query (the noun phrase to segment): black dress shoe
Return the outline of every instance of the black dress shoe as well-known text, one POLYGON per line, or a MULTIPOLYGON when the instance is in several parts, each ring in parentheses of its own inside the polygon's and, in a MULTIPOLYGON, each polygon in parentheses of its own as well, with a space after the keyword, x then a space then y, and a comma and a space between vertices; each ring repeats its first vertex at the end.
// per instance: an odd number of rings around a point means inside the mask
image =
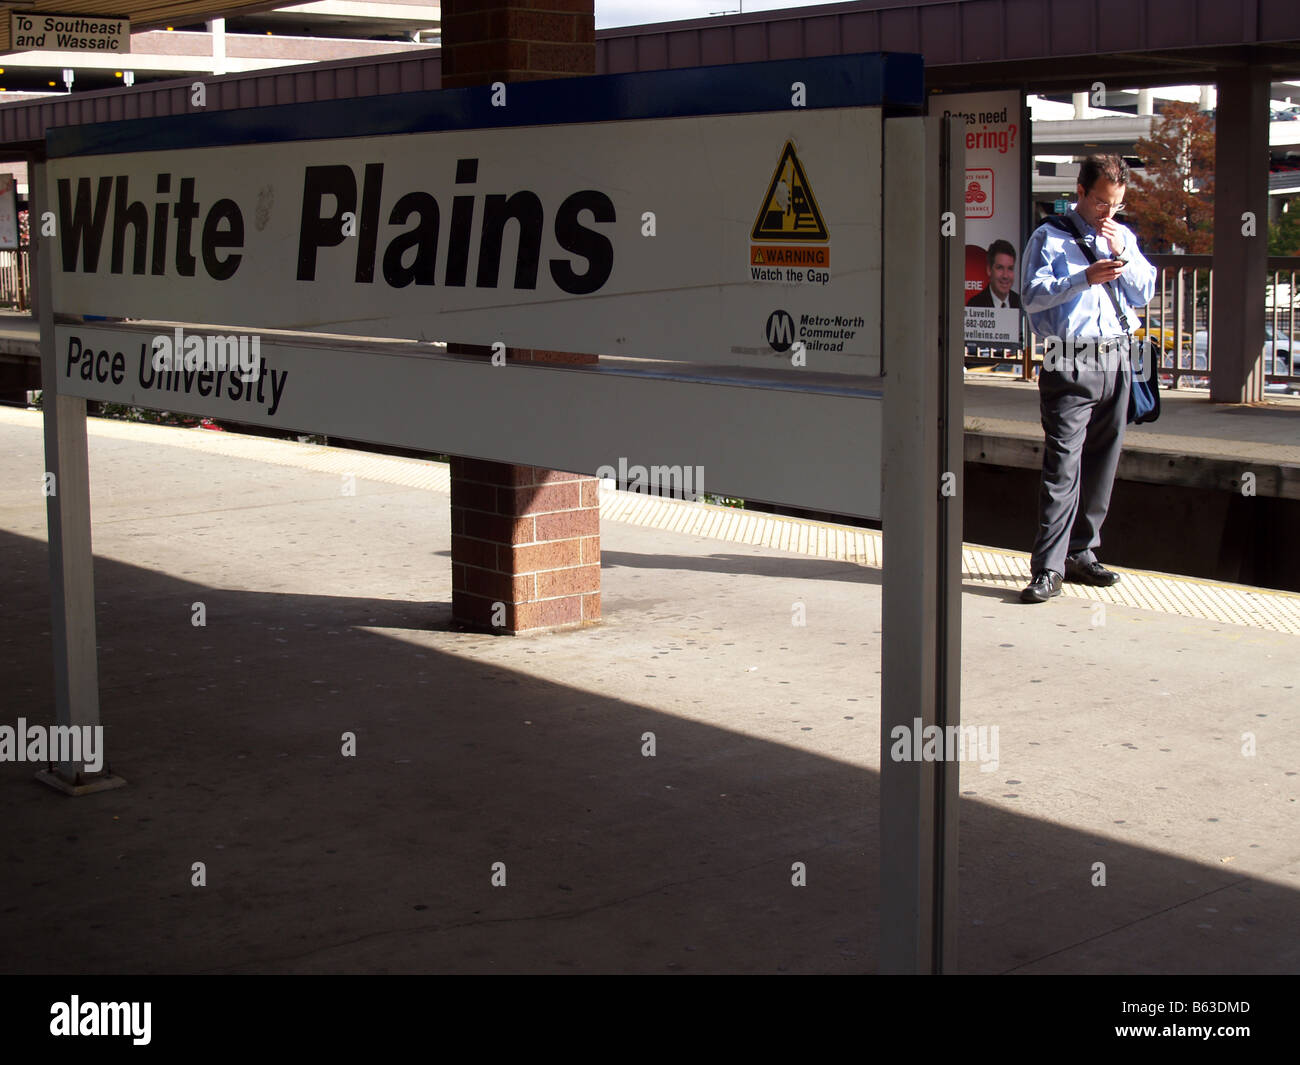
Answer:
POLYGON ((1038 603, 1045 602, 1050 598, 1061 594, 1062 588, 1062 575, 1052 570, 1042 570, 1035 573, 1032 581, 1022 592, 1020 598, 1023 603, 1038 603))
POLYGON ((1120 582, 1120 575, 1107 569, 1098 561, 1080 562, 1067 557, 1064 580, 1068 581, 1100 587, 1108 587, 1120 582))

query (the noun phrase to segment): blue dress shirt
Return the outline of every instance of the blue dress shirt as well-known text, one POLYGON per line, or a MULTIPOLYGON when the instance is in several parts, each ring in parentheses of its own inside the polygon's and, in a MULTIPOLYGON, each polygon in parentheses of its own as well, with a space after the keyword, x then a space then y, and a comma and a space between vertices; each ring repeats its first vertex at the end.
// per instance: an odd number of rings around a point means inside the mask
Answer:
POLYGON ((1107 241, 1072 208, 1069 216, 1099 259, 1126 258, 1129 262, 1113 286, 1128 323, 1120 323, 1103 285, 1089 285, 1084 273, 1091 264, 1072 236, 1044 223, 1029 238, 1022 259, 1021 301, 1037 336, 1107 338, 1133 332, 1140 324, 1131 308, 1146 305, 1154 295, 1157 271, 1142 255, 1135 237, 1129 228, 1117 223, 1123 242, 1117 249, 1110 248, 1107 241))

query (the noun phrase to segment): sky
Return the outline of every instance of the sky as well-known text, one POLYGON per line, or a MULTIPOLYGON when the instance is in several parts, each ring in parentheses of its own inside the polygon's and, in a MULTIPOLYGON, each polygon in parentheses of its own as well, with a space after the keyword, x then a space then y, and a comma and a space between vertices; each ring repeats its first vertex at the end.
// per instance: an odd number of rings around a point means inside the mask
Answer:
POLYGON ((595 20, 597 29, 670 21, 705 18, 716 12, 737 13, 743 2, 745 13, 790 8, 815 6, 813 0, 595 0, 595 20))

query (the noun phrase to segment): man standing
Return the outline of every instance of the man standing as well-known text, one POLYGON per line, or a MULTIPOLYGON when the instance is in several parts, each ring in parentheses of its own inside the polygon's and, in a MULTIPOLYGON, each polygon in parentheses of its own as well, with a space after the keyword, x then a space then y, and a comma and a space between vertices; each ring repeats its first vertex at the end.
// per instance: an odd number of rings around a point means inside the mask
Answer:
POLYGON ((988 308, 1006 308, 1019 309, 1021 304, 1020 298, 1014 290, 1016 253, 1014 248, 1007 240, 997 239, 987 248, 988 285, 967 302, 966 306, 988 308))
POLYGON ((1119 156, 1089 156, 1080 167, 1077 205, 1066 216, 1049 218, 1032 235, 1023 255, 1022 300, 1035 334, 1044 337, 1048 357, 1039 378, 1040 406, 1045 442, 1038 506, 1038 526, 1031 559, 1032 582, 1020 593, 1023 602, 1040 603, 1060 594, 1063 579, 1103 587, 1115 584, 1120 576, 1104 568, 1094 554, 1108 507, 1125 431, 1131 377, 1129 355, 1131 334, 1138 324, 1130 308, 1147 305, 1155 290, 1156 270, 1141 254, 1134 234, 1114 218, 1122 208, 1129 169, 1119 156), (1096 256, 1093 263, 1076 240, 1075 234, 1096 256))

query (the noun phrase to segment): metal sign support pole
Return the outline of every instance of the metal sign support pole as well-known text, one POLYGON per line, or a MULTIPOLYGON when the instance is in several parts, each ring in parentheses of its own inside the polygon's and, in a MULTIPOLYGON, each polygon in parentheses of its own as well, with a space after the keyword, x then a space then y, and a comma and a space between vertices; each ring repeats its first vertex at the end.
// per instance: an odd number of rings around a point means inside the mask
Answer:
MULTIPOLYGON (((58 246, 58 236, 40 237, 43 213, 52 209, 47 187, 47 164, 40 162, 31 167, 31 252, 35 257, 35 299, 39 319, 46 468, 43 481, 47 504, 55 706, 55 723, 60 726, 96 726, 100 724, 86 416, 86 400, 60 394, 52 300, 52 260, 58 246)), ((83 794, 123 785, 123 779, 107 773, 88 778, 83 762, 63 761, 36 774, 41 781, 69 794, 83 794)))
POLYGON ((945 759, 949 730, 960 726, 961 520, 963 441, 962 388, 962 275, 964 263, 963 148, 959 133, 943 118, 891 118, 885 123, 883 344, 885 377, 883 505, 884 552, 880 814, 880 971, 886 973, 939 973, 955 969, 959 763, 945 759), (939 757, 926 755, 926 740, 937 735, 939 757))

